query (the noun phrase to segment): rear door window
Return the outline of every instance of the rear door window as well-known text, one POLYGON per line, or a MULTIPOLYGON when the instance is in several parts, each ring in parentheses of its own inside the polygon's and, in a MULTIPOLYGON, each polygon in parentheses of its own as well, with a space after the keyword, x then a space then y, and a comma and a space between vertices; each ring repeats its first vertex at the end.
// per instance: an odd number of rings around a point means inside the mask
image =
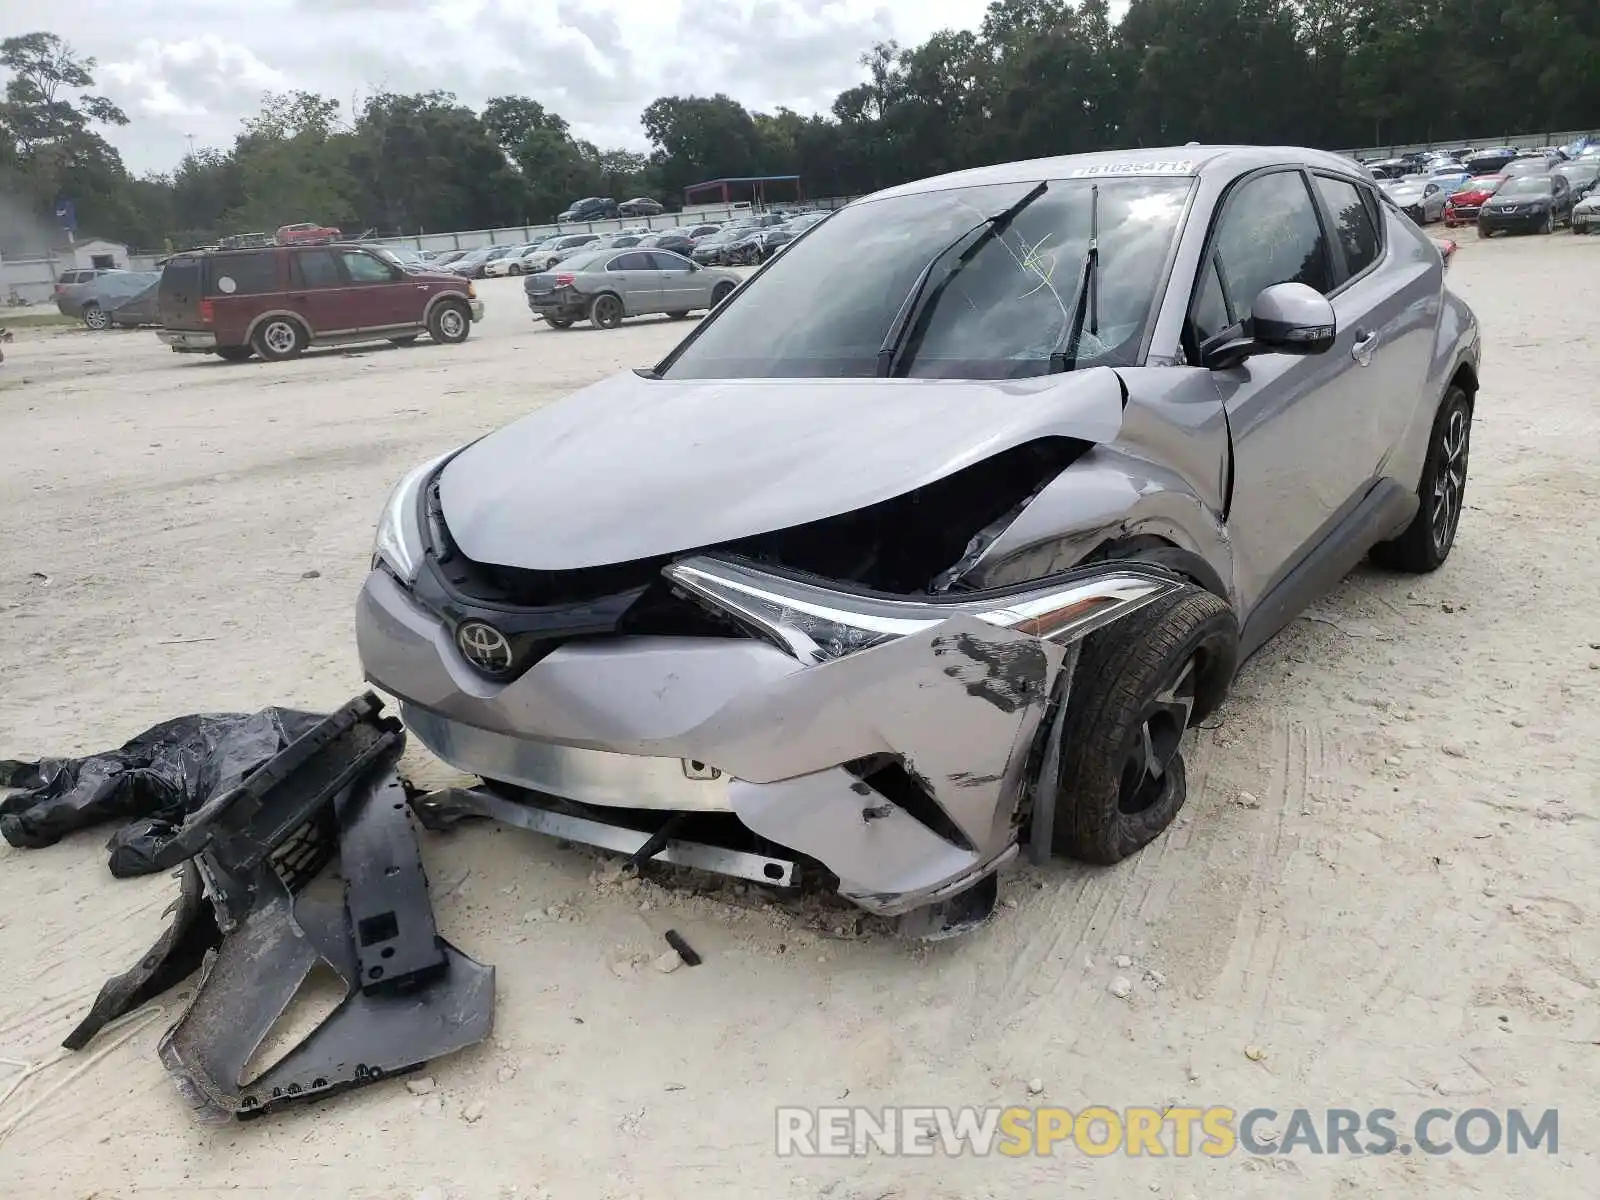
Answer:
POLYGON ((314 289, 319 288, 332 288, 342 286, 344 281, 334 254, 330 249, 300 250, 293 255, 293 279, 295 286, 314 289))
POLYGON ((648 254, 635 252, 620 255, 610 261, 607 269, 614 271, 646 271, 654 269, 651 258, 648 254))
POLYGON ((1332 221, 1332 233, 1343 253, 1347 277, 1353 277, 1364 272, 1378 260, 1382 248, 1378 229, 1373 219, 1371 206, 1366 202, 1362 189, 1352 182, 1318 174, 1315 178, 1316 187, 1332 221))
POLYGON ((275 254, 268 252, 246 253, 218 256, 210 259, 206 293, 210 296, 227 295, 255 295, 278 291, 275 254))
POLYGON ((691 263, 676 254, 664 252, 652 252, 649 256, 652 261, 653 268, 657 270, 682 272, 689 271, 691 263))

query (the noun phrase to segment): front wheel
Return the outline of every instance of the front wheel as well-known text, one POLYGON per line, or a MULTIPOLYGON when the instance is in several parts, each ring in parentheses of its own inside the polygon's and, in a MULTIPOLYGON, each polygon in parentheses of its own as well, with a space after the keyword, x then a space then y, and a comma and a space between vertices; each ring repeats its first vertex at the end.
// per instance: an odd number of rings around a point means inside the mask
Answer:
POLYGON ((508 270, 508 274, 512 276, 520 276, 523 272, 522 267, 518 264, 512 264, 508 270))
POLYGON ((712 293, 711 304, 713 308, 720 304, 734 289, 733 284, 723 283, 718 285, 712 293))
POLYGON ((439 304, 428 317, 428 329, 430 336, 436 343, 457 344, 466 341, 470 330, 470 313, 461 303, 451 301, 439 304))
POLYGON ((603 294, 595 297, 590 306, 589 317, 591 324, 597 328, 610 330, 618 328, 622 323, 624 312, 621 302, 615 295, 603 294))
POLYGON ((545 316, 544 321, 554 329, 563 330, 569 329, 574 323, 574 319, 570 317, 550 316, 545 316))
POLYGON ((93 331, 104 331, 109 329, 111 325, 110 315, 102 308, 95 304, 90 304, 83 309, 82 318, 86 326, 93 331))
POLYGON ((1453 384, 1446 394, 1435 421, 1418 488, 1419 508, 1410 525, 1396 538, 1373 547, 1372 560, 1385 567, 1413 573, 1426 573, 1437 569, 1449 556, 1463 509, 1470 444, 1471 402, 1463 389, 1453 384))
POLYGON ((1239 626, 1233 611, 1221 598, 1197 588, 1185 588, 1086 638, 1075 670, 1060 744, 1051 750, 1060 755, 1060 781, 1052 834, 1053 850, 1081 861, 1106 865, 1119 862, 1151 843, 1175 818, 1187 798, 1183 748, 1188 728, 1218 706, 1236 667, 1239 626))
POLYGON ((686 319, 689 315, 689 310, 674 310, 666 314, 671 320, 679 320, 686 319))
POLYGON ((1547 212, 1541 225, 1538 231, 1541 235, 1548 235, 1553 233, 1554 227, 1554 217, 1553 212, 1547 212))
POLYGON ((253 349, 249 346, 226 345, 218 347, 215 351, 218 357, 227 362, 236 363, 247 361, 254 353, 253 349))

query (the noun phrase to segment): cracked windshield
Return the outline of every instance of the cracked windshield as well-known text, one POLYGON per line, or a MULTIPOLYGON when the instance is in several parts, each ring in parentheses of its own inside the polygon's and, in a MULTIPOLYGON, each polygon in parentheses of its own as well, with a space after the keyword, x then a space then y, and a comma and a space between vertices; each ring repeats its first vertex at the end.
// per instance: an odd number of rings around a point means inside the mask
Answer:
POLYGON ((841 211, 812 230, 748 286, 740 301, 713 318, 663 371, 666 378, 851 377, 880 375, 992 379, 1036 376, 1065 367, 1134 364, 1192 181, 1188 177, 1056 180, 977 186, 891 197, 841 211), (1097 236, 1098 263, 1086 296, 1080 295, 1092 230, 1097 236), (1075 359, 1070 353, 1076 306, 1085 306, 1075 359))

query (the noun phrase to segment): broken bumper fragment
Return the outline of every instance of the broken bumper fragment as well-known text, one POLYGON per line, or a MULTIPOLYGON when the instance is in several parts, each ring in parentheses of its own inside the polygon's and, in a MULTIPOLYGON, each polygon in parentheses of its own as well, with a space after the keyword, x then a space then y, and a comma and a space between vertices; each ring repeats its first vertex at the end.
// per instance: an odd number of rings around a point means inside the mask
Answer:
POLYGON ((181 886, 169 928, 135 967, 106 983, 88 1016, 64 1043, 70 1049, 84 1048, 102 1027, 200 969, 199 982, 185 1012, 160 1041, 159 1057, 202 1122, 221 1123, 368 1084, 480 1041, 492 1031, 495 971, 463 954, 437 934, 405 789, 395 768, 405 733, 369 692, 324 720, 248 776, 240 786, 209 801, 161 849, 161 866, 180 865, 181 886), (339 1006, 303 1040, 249 1079, 246 1069, 315 967, 329 966, 347 989, 339 1006), (344 897, 316 898, 302 892, 337 849, 344 897))
MULTIPOLYGON (((382 566, 371 572, 358 604, 358 644, 368 679, 399 697, 409 729, 437 755, 463 771, 524 790, 489 789, 494 805, 468 794, 457 806, 505 819, 507 804, 629 831, 621 843, 559 831, 538 814, 516 823, 629 853, 659 826, 662 813, 694 815, 703 830, 718 813, 761 858, 819 864, 836 879, 839 893, 868 911, 892 916, 938 902, 983 881, 1016 852, 1042 722, 1078 640, 1179 587, 1176 577, 1145 566, 1102 566, 1019 588, 912 600, 847 590, 729 556, 705 554, 672 561, 661 572, 678 592, 731 624, 728 636, 619 636, 566 641, 517 673, 489 675, 471 660, 496 631, 477 620, 451 627, 382 566)), ((681 861, 696 856, 686 833, 667 842, 681 861)), ((706 848, 730 849, 740 839, 708 836, 706 848)), ((727 873, 749 877, 744 860, 726 859, 727 873)))

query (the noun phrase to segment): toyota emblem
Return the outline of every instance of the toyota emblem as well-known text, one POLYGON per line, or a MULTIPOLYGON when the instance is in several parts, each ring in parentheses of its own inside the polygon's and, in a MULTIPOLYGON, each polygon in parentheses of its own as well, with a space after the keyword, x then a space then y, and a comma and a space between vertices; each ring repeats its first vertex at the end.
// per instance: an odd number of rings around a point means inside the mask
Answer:
POLYGON ((456 636, 458 647, 469 663, 486 673, 499 674, 509 670, 513 664, 513 653, 510 643, 504 635, 488 624, 477 621, 469 621, 459 626, 456 636))

